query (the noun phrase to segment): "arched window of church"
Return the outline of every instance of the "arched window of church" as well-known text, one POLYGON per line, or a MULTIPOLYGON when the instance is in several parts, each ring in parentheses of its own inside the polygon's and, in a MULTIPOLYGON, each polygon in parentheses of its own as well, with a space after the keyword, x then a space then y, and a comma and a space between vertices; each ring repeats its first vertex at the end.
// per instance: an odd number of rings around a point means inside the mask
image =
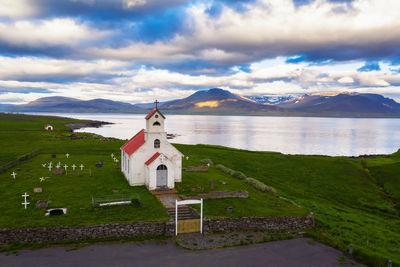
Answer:
POLYGON ((154 148, 160 148, 160 140, 159 139, 155 139, 154 142, 154 148))
POLYGON ((157 121, 153 123, 153 126, 160 126, 161 124, 157 121))

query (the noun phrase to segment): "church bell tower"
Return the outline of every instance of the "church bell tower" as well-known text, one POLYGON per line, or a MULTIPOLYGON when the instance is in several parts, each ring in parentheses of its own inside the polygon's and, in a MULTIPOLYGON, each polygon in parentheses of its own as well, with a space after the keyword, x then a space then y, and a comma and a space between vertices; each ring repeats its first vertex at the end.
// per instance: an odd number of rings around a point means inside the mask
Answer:
POLYGON ((156 100, 155 102, 156 106, 145 118, 146 120, 146 132, 149 133, 165 133, 164 123, 165 119, 165 117, 158 109, 158 103, 160 103, 156 100))

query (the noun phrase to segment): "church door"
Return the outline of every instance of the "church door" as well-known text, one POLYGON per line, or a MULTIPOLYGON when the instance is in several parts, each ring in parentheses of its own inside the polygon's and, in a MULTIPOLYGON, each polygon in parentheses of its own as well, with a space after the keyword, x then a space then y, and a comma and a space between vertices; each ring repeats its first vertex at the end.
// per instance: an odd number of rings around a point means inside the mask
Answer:
POLYGON ((159 165, 157 168, 157 188, 160 187, 167 187, 167 183, 168 171, 166 166, 164 165, 159 165))

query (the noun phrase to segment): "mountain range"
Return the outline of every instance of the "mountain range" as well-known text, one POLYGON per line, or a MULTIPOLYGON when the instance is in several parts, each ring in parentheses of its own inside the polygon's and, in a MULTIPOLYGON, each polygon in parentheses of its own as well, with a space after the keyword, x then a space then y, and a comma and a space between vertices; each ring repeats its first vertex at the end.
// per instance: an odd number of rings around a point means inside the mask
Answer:
MULTIPOLYGON (((298 97, 290 96, 268 97, 264 96, 256 97, 248 97, 234 94, 226 90, 216 88, 199 91, 185 98, 159 103, 159 107, 163 112, 173 114, 201 114, 224 115, 254 115, 277 116, 328 116, 341 117, 400 117, 400 104, 392 99, 384 97, 378 94, 345 93, 329 94, 311 94, 298 97)), ((0 105, 0 111, 7 112, 61 112, 92 113, 145 113, 154 108, 154 103, 134 104, 103 99, 95 99, 86 101, 73 98, 63 97, 47 97, 40 98, 27 104, 19 105, 0 105)))

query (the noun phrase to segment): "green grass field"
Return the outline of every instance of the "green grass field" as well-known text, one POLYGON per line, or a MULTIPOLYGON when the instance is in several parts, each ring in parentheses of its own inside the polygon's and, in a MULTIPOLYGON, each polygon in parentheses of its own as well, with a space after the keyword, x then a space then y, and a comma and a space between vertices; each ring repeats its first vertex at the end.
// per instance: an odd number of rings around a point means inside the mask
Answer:
POLYGON ((390 194, 382 189, 377 181, 383 181, 386 177, 390 177, 393 192, 400 192, 398 176, 386 176, 382 173, 375 173, 375 169, 384 169, 388 166, 399 166, 396 172, 400 172, 400 158, 396 154, 367 160, 342 157, 286 155, 270 152, 255 152, 215 146, 203 145, 176 145, 178 149, 186 155, 192 155, 192 160, 196 161, 203 158, 209 158, 215 162, 246 174, 276 188, 279 194, 293 200, 308 209, 314 212, 317 226, 315 230, 310 232, 313 237, 330 245, 345 251, 351 243, 355 245, 355 251, 364 262, 377 266, 390 259, 400 265, 400 225, 399 206, 394 203, 390 194), (365 168, 366 164, 372 164, 371 171, 365 168))
MULTIPOLYGON (((244 190, 249 193, 249 197, 245 199, 241 198, 213 199, 204 200, 204 213, 206 217, 229 217, 268 216, 305 216, 309 213, 306 209, 300 208, 287 201, 280 198, 270 193, 265 193, 258 190, 248 184, 243 180, 238 179, 222 172, 214 167, 210 167, 208 172, 183 172, 183 183, 177 183, 176 187, 179 193, 188 196, 207 193, 210 192, 210 181, 214 180, 214 191, 237 191, 244 190), (227 212, 226 207, 232 207, 232 212, 227 212), (222 184, 223 181, 227 184, 222 184)), ((188 166, 192 166, 200 163, 195 156, 191 156, 188 162, 184 158, 184 165, 188 166)))
MULTIPOLYGON (((400 210, 399 205, 400 183, 400 153, 372 158, 356 159, 341 157, 286 155, 270 152, 255 152, 208 145, 184 145, 176 144, 177 149, 191 158, 183 161, 184 166, 198 166, 201 159, 208 158, 214 162, 243 173, 275 188, 278 194, 301 205, 304 209, 298 208, 272 194, 257 191, 243 180, 231 177, 212 167, 208 173, 183 172, 183 183, 177 186, 180 193, 191 195, 193 187, 200 193, 208 192, 210 180, 214 180, 215 190, 248 190, 250 199, 242 199, 206 200, 205 205, 205 214, 210 217, 222 216, 304 215, 310 210, 314 212, 316 221, 316 229, 308 233, 316 239, 346 252, 350 243, 354 245, 354 254, 357 259, 372 266, 384 266, 389 258, 396 266, 400 266, 400 210), (228 214, 225 210, 227 206, 233 206, 233 212, 228 214), (227 182, 223 186, 221 181, 227 182)), ((111 152, 118 155, 119 147, 125 141, 113 139, 104 142, 101 137, 90 134, 84 134, 87 138, 79 140, 71 140, 64 124, 76 121, 71 119, 17 115, 0 114, 0 146, 6 149, 0 150, 0 165, 40 148, 42 153, 27 162, 15 167, 0 175, 0 209, 3 213, 0 217, 0 227, 25 227, 23 226, 84 224, 146 220, 166 220, 167 216, 159 202, 142 187, 129 187, 121 173, 116 168, 110 157, 111 152), (92 167, 92 176, 55 176, 40 184, 39 178, 46 171, 40 163, 51 161, 51 153, 57 154, 57 159, 68 161, 68 165, 76 161, 92 167), (139 208, 130 206, 91 210, 91 195, 112 194, 115 188, 122 193, 139 193, 144 204, 139 208), (21 195, 26 191, 32 195, 31 204, 40 198, 52 200, 50 206, 66 206, 70 210, 69 214, 53 218, 45 218, 42 211, 36 211, 32 206, 26 212, 23 208, 21 195), (56 127, 54 132, 45 132, 42 127, 49 122, 56 127), (17 168, 22 168, 15 181, 11 178, 10 173, 17 168), (103 170, 96 169, 94 164, 101 159, 105 160, 103 170), (43 190, 40 197, 32 193, 33 188, 41 186, 43 190), (71 158, 66 160, 64 154, 71 153, 71 158)))

